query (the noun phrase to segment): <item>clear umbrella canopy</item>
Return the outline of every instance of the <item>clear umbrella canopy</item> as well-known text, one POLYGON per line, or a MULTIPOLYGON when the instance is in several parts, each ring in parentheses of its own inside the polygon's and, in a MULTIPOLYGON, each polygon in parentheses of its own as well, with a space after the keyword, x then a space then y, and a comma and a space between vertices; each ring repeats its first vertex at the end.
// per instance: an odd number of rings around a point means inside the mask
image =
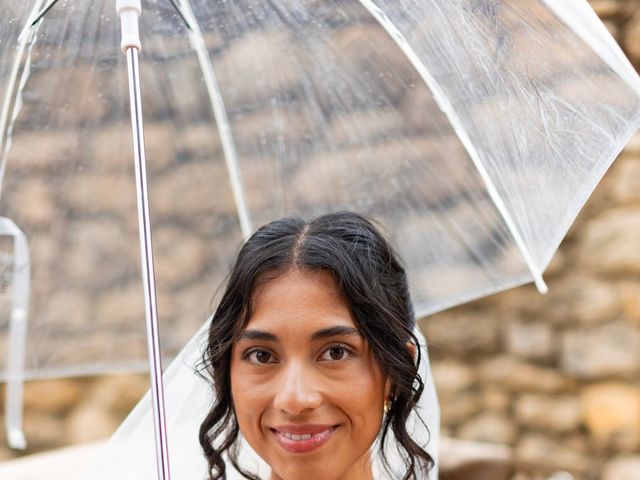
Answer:
MULTIPOLYGON (((163 352, 172 357, 209 314, 211 299, 243 237, 260 225, 283 215, 313 215, 340 209, 358 210, 382 222, 406 262, 418 314, 425 314, 532 280, 537 282, 582 204, 632 133, 640 126, 640 80, 585 2, 501 1, 307 0, 178 0, 146 1, 140 27, 143 43, 141 68, 153 234, 163 352)), ((122 368, 141 368, 146 361, 125 59, 119 48, 120 28, 112 0, 58 1, 33 27, 29 27, 46 2, 4 1, 7 22, 0 32, 1 167, 0 215, 11 220, 27 239, 31 260, 26 369, 28 377, 92 373, 122 368)), ((0 327, 0 352, 8 351, 14 265, 19 264, 14 241, 2 242, 5 276, 0 327)), ((0 354, 0 374, 7 366, 0 354)))

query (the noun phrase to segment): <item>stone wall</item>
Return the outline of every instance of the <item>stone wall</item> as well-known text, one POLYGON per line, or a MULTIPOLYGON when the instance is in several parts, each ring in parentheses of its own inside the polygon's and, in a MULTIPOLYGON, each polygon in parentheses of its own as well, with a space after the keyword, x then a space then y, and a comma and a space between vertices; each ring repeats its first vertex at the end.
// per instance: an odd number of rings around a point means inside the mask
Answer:
MULTIPOLYGON (((512 445, 518 461, 543 465, 573 473, 576 479, 630 480, 640 476, 640 135, 636 135, 601 182, 581 213, 545 275, 550 291, 543 297, 530 285, 496 295, 422 320, 421 324, 430 343, 435 377, 442 409, 443 433, 450 436, 512 445)), ((640 64, 640 2, 603 0, 591 2, 637 68, 640 64)))
MULTIPOLYGON (((519 462, 571 471, 577 479, 629 480, 637 477, 640 467, 640 210, 640 136, 636 135, 595 191, 564 242, 545 276, 551 293, 541 297, 532 286, 521 287, 421 320, 421 325, 429 341, 435 377, 442 408, 443 433, 455 437, 511 445, 519 462)), ((26 387, 25 426, 30 453, 108 436, 145 391, 148 383, 146 374, 30 382, 26 387)), ((636 66, 640 67, 640 1, 594 0, 592 4, 636 66)), ((208 298, 210 291, 199 289, 171 265, 186 266, 185 271, 196 272, 214 266, 211 250, 203 251, 185 245, 180 256, 170 256, 171 247, 163 253, 167 290, 194 291, 185 298, 191 303, 208 298)), ((162 123, 148 126, 147 137, 160 176, 173 157, 180 157, 186 178, 193 178, 205 163, 196 153, 205 149, 186 140, 184 145, 169 142, 162 123)), ((86 227, 100 231, 105 251, 87 251, 86 255, 104 254, 121 233, 135 228, 135 224, 115 223, 109 211, 132 205, 132 198, 95 195, 104 200, 90 206, 101 213, 100 223, 86 227)), ((104 181, 121 182, 123 172, 104 172, 99 154, 94 165, 79 165, 94 170, 100 180, 75 193, 83 198, 67 200, 80 203, 101 189, 112 190, 104 181)), ((180 198, 190 210, 217 207, 200 203, 197 192, 167 184, 156 200, 180 198)), ((137 285, 115 291, 105 305, 133 304, 131 309, 108 310, 105 315, 120 315, 140 307, 137 285)), ((43 197, 65 193, 51 192, 38 183, 23 186, 24 202, 38 200, 38 205, 56 204, 43 197)), ((92 145, 101 145, 95 153, 117 156, 108 147, 118 133, 103 129, 92 145)), ((160 248, 185 235, 167 222, 157 236, 160 248)), ((56 212, 33 208, 37 215, 28 221, 43 227, 56 212)), ((234 220, 225 210, 220 212, 215 227, 224 231, 234 220)), ((0 434, 0 460, 22 454, 8 450, 0 434)), ((79 267, 77 283, 91 282, 93 273, 79 267)), ((81 298, 65 302, 77 305, 74 315, 84 316, 81 298)), ((160 310, 184 311, 185 306, 167 303, 160 310)), ((31 166, 38 163, 39 155, 29 155, 31 166)), ((196 325, 175 323, 190 332, 196 325)), ((133 271, 125 271, 120 276, 129 280, 133 271)), ((165 202, 168 219, 173 203, 165 202)), ((0 418, 4 398, 0 385, 0 418)), ((66 159, 63 146, 57 156, 66 159)), ((56 305, 42 305, 50 312, 56 305)), ((91 108, 86 115, 102 111, 91 108)))

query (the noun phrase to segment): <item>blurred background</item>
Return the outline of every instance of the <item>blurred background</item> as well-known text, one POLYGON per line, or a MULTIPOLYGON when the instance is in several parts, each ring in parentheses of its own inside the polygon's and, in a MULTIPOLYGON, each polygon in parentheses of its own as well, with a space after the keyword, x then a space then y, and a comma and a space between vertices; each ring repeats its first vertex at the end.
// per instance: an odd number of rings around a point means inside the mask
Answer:
MULTIPOLYGON (((430 344, 431 358, 442 411, 442 434, 460 439, 495 443, 511 447, 521 467, 513 479, 537 478, 551 471, 567 470, 577 479, 633 480, 640 475, 640 137, 637 133, 594 192, 545 274, 550 293, 541 297, 531 284, 422 319, 420 324, 430 344)), ((148 388, 148 374, 142 373, 28 382, 25 392, 25 432, 30 446, 24 453, 7 449, 5 436, 0 436, 0 461, 51 449, 109 437, 148 388)), ((196 241, 190 249, 189 239, 173 226, 163 229, 161 225, 156 236, 158 269, 174 283, 170 287, 188 291, 184 305, 159 304, 160 314, 207 304, 216 289, 189 291, 189 280, 171 269, 174 263, 200 275, 213 260, 213 252, 203 251, 196 241), (170 248, 179 237, 183 246, 178 250, 170 248)), ((593 7, 636 67, 640 69, 640 0, 592 0, 593 7)), ((172 143, 163 132, 163 124, 147 123, 147 144, 158 169, 191 168, 180 164, 181 156, 193 154, 172 143)), ((47 210, 49 192, 37 181, 20 184, 22 216, 32 224, 46 226, 54 212, 47 210)), ((121 316, 124 323, 141 308, 141 293, 138 286, 116 289, 101 310, 104 315, 121 316)), ((97 251, 108 249, 112 238, 117 238, 121 230, 108 211, 119 209, 118 200, 104 196, 104 203, 97 206, 105 212, 93 226, 102 240, 97 251)), ((105 131, 88 146, 105 157, 123 153, 114 152, 116 132, 105 131)), ((31 152, 25 168, 36 168, 52 155, 64 160, 66 147, 52 143, 49 151, 31 152)), ((177 175, 173 184, 158 185, 159 216, 164 208, 170 216, 172 203, 160 201, 184 190, 177 175)), ((77 196, 111 189, 120 177, 102 175, 77 196)), ((207 204, 208 188, 192 191, 183 200, 195 209, 207 204)), ((88 121, 106 106, 98 104, 80 106, 88 121)), ((77 312, 59 311, 61 321, 72 322, 74 315, 84 316, 81 308, 77 312)), ((4 385, 0 385, 0 421, 3 414, 4 385)), ((82 264, 69 267, 82 276, 82 264)), ((112 281, 98 273, 98 284, 112 281)), ((174 327, 194 331, 194 324, 174 327)), ((87 250, 87 266, 95 253, 87 250)), ((208 135, 193 129, 191 136, 208 135)), ((86 278, 96 277, 96 272, 86 272, 86 278)), ((56 305, 42 305, 51 311, 56 305)), ((31 140, 24 138, 25 149, 31 140)), ((73 205, 72 195, 66 201, 73 205)))

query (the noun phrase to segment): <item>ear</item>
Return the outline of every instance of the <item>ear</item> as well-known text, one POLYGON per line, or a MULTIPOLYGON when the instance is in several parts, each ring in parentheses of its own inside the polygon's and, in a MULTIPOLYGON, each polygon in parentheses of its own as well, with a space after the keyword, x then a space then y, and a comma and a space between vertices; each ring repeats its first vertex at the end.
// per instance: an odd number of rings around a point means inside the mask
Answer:
POLYGON ((413 342, 409 341, 406 343, 406 347, 414 362, 416 361, 417 355, 417 350, 416 346, 413 342))
MULTIPOLYGON (((410 355, 414 362, 416 361, 417 354, 417 350, 416 346, 413 342, 409 341, 406 343, 406 347, 410 355)), ((389 397, 391 393, 391 382, 388 377, 385 383, 385 398, 389 398, 389 397)))

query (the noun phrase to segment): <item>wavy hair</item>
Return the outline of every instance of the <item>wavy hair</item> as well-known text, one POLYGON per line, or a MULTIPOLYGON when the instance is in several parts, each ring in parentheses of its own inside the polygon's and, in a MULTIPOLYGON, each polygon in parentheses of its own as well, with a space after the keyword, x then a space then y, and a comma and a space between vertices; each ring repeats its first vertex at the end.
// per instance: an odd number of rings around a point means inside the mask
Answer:
POLYGON ((353 212, 340 212, 322 216, 308 222, 298 218, 286 218, 269 223, 255 232, 242 247, 230 273, 220 302, 212 318, 202 364, 214 383, 216 396, 213 406, 200 427, 199 440, 209 465, 209 480, 226 480, 225 454, 236 469, 248 480, 261 480, 255 475, 239 466, 237 440, 240 433, 231 395, 230 367, 232 346, 246 326, 251 315, 251 299, 256 280, 263 272, 283 272, 291 268, 314 270, 322 269, 331 273, 340 293, 354 315, 356 326, 371 347, 375 359, 391 385, 387 411, 384 417, 379 438, 380 451, 385 467, 391 470, 385 451, 385 442, 390 431, 394 435, 406 468, 403 480, 423 479, 434 463, 430 455, 412 439, 406 428, 408 418, 422 395, 424 383, 418 372, 420 349, 413 331, 415 323, 405 271, 392 247, 371 221, 353 212), (414 344, 417 355, 415 360, 407 347, 408 341, 414 344))

